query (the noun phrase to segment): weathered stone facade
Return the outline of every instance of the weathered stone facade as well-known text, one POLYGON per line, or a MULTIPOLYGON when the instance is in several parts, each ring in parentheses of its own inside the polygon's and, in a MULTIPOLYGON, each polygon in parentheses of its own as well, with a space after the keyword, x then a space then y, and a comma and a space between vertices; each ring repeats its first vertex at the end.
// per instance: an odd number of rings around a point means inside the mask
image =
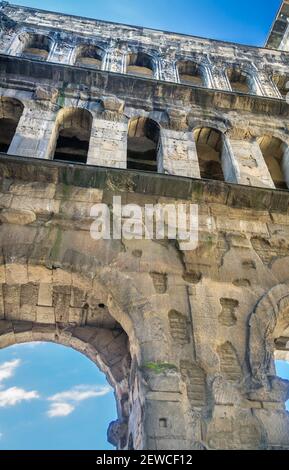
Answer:
POLYGON ((120 449, 289 449, 289 420, 284 406, 289 394, 289 383, 275 376, 274 356, 288 358, 289 345, 289 192, 285 190, 289 183, 289 107, 283 95, 289 61, 289 53, 283 50, 262 49, 33 10, 0 3, 0 125, 6 130, 0 139, 0 347, 31 341, 52 341, 75 348, 93 360, 106 375, 115 390, 119 419, 109 427, 109 439, 120 449), (91 235, 91 207, 97 203, 112 204, 112 197, 121 195, 125 204, 199 204, 199 245, 195 251, 182 251, 177 240, 92 240, 91 235), (136 143, 137 137, 156 144, 156 169, 151 173, 140 172, 138 168, 127 170, 129 148, 133 148, 132 165, 138 149, 136 143), (70 147, 70 161, 65 161, 71 128, 78 137, 78 152, 86 165, 76 164, 70 147))

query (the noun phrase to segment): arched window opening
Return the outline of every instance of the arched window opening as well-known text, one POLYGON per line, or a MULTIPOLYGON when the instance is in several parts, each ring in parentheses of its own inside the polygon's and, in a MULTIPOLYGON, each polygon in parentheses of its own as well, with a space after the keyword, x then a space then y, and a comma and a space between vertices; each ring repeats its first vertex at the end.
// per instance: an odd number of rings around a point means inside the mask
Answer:
POLYGON ((254 88, 252 79, 249 75, 249 74, 243 71, 238 67, 232 67, 227 70, 227 75, 231 85, 232 90, 236 92, 239 92, 249 94, 255 91, 254 88))
POLYGON ((90 112, 84 109, 76 108, 68 108, 61 111, 57 119, 56 128, 57 136, 56 141, 56 145, 53 158, 57 160, 75 163, 81 163, 85 164, 87 161, 92 124, 92 116, 90 112))
POLYGON ((201 68, 198 64, 191 61, 182 61, 178 63, 178 69, 180 81, 183 84, 187 85, 191 85, 200 87, 204 86, 204 80, 203 73, 201 68))
POLYGON ((2 97, 0 99, 0 152, 7 153, 11 144, 24 108, 21 102, 15 99, 2 97))
POLYGON ((208 179, 219 180, 224 181, 224 175, 222 167, 222 160, 224 145, 224 139, 223 134, 219 131, 215 129, 211 128, 199 128, 194 130, 194 137, 196 145, 200 168, 201 178, 208 179))
POLYGON ((81 45, 77 52, 76 58, 75 65, 80 66, 88 67, 97 69, 101 69, 102 65, 103 55, 103 51, 99 47, 91 45, 81 45))
POLYGON ((126 70, 128 74, 143 77, 149 78, 153 78, 154 74, 154 63, 153 58, 149 55, 145 53, 140 52, 135 54, 130 54, 127 58, 127 66, 126 70))
POLYGON ((128 169, 142 170, 145 171, 157 172, 157 159, 160 137, 160 129, 158 124, 153 120, 146 118, 138 118, 130 120, 128 131, 128 142, 127 165, 128 169))
POLYGON ((30 34, 26 36, 26 37, 22 51, 22 56, 29 59, 35 59, 39 60, 46 61, 52 46, 52 40, 48 37, 44 35, 36 34, 30 34))
POLYGON ((275 137, 269 136, 262 136, 258 142, 264 158, 276 188, 281 189, 287 189, 286 176, 284 169, 284 161, 285 153, 287 148, 286 144, 279 139, 275 137))
POLYGON ((289 92, 289 77, 285 75, 275 74, 274 74, 272 78, 280 93, 283 98, 285 99, 289 92))

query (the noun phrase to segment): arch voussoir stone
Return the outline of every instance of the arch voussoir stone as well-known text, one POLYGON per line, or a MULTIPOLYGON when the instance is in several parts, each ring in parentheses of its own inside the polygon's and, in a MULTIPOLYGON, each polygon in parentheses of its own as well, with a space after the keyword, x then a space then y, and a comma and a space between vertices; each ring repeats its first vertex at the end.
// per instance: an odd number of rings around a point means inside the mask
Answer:
POLYGON ((271 289, 268 293, 261 298, 250 318, 249 323, 249 362, 252 373, 253 380, 261 385, 268 383, 268 376, 270 372, 270 367, 275 347, 273 334, 278 321, 282 314, 289 306, 289 287, 285 284, 279 284, 271 289))

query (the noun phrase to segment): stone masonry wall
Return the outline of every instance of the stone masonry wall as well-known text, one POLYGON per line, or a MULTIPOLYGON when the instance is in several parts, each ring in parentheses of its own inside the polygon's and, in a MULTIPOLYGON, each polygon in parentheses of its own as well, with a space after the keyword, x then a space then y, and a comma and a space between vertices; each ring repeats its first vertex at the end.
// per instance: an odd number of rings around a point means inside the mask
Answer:
POLYGON ((288 448, 288 416, 285 410, 285 401, 288 396, 288 383, 276 377, 273 362, 273 350, 281 350, 289 339, 288 216, 289 195, 285 192, 164 176, 78 166, 67 168, 64 164, 1 157, 0 166, 1 186, 0 241, 1 249, 0 346, 4 347, 13 343, 32 340, 48 340, 70 345, 90 356, 106 374, 117 391, 119 421, 110 426, 110 440, 120 448, 173 449, 275 449, 288 448), (199 211, 199 244, 195 251, 182 251, 175 241, 126 240, 94 241, 90 234, 92 205, 98 202, 111 204, 113 195, 121 196, 124 203, 196 203, 199 211), (105 347, 107 331, 127 333, 131 360, 126 361, 125 343, 115 341, 105 347), (79 290, 76 299, 86 298, 85 305, 75 303, 71 288, 79 290), (94 305, 103 307, 100 318, 94 305), (91 328, 102 328, 102 333, 98 333, 91 328))
POLYGON ((30 341, 52 341, 72 347, 85 354, 103 371, 114 388, 117 402, 118 419, 109 425, 108 438, 118 449, 213 449, 289 449, 289 423, 285 403, 289 396, 289 383, 276 376, 274 358, 287 358, 289 342, 289 192, 276 189, 261 149, 260 140, 263 136, 281 140, 284 153, 282 165, 288 186, 289 105, 277 88, 272 75, 286 75, 289 61, 288 52, 244 46, 18 7, 0 2, 0 114, 5 117, 8 99, 16 100, 23 111, 8 152, 0 155, 0 347, 30 341), (91 209, 96 202, 112 206, 113 196, 121 196, 123 204, 195 204, 198 208, 198 244, 195 250, 183 251, 178 240, 93 240, 90 231, 93 220, 91 209), (92 121, 87 166, 52 162, 59 115, 72 107, 88 110, 92 121), (149 118, 159 125, 158 173, 127 171, 127 139, 130 120, 137 117, 149 118), (210 128, 222 134, 221 164, 226 182, 201 179, 196 130, 210 128), (24 42, 31 33, 48 36, 51 46, 46 62, 21 57, 24 42), (152 59, 154 77, 149 79, 125 74, 128 54, 146 52, 152 59), (104 51, 100 70, 75 66, 77 48, 88 42, 104 51), (205 80, 202 87, 181 85, 177 64, 181 60, 193 60, 200 66, 205 80), (253 87, 250 93, 233 93, 226 70, 236 65, 249 75, 253 87))
POLYGON ((142 51, 150 55, 154 62, 154 75, 156 79, 175 82, 180 80, 176 63, 183 60, 191 60, 201 65, 205 80, 206 87, 223 90, 232 90, 225 69, 234 65, 239 66, 251 76, 255 91, 259 95, 281 99, 281 95, 272 79, 274 74, 287 75, 288 62, 289 54, 280 51, 240 45, 174 33, 170 33, 139 27, 118 24, 66 15, 29 8, 10 5, 6 2, 2 2, 1 10, 3 30, 0 40, 0 53, 12 55, 21 55, 23 41, 21 37, 28 33, 46 34, 51 40, 53 45, 48 58, 49 62, 73 65, 75 60, 75 52, 79 46, 87 43, 98 46, 104 51, 102 69, 108 71, 120 73, 125 73, 126 56, 131 53, 142 51))

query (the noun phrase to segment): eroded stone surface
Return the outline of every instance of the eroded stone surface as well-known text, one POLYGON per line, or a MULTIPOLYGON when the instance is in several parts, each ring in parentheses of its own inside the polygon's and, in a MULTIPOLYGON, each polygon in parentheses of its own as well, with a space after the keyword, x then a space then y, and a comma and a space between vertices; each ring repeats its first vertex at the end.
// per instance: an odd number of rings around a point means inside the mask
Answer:
POLYGON ((274 357, 288 359, 289 341, 289 192, 279 190, 288 187, 288 109, 279 80, 288 70, 288 53, 276 50, 252 48, 163 32, 125 26, 17 7, 0 2, 0 116, 7 135, 15 131, 11 141, 0 141, 5 151, 0 157, 0 348, 29 341, 51 341, 74 348, 87 356, 104 372, 115 391, 119 419, 109 426, 108 439, 119 449, 179 450, 222 449, 289 449, 289 423, 285 405, 289 392, 288 382, 277 378, 273 361, 274 357), (183 251, 178 240, 121 239, 96 241, 91 237, 92 207, 99 202, 112 208, 113 196, 121 196, 124 204, 172 206, 196 204, 198 208, 198 244, 195 250, 183 251), (147 146, 144 128, 152 123, 150 130, 157 152, 157 172, 126 171, 129 139, 138 135, 147 146), (72 124, 87 145, 87 166, 52 161, 61 131, 64 139, 62 151, 72 124), (247 74, 250 90, 233 90, 233 65, 241 65, 238 75, 247 74), (187 82, 189 68, 177 66, 182 60, 193 61, 202 72, 202 81, 187 82), (152 59, 146 62, 146 77, 140 77, 136 60, 141 48, 152 59), (31 47, 31 36, 36 30, 42 38, 42 53, 31 47))

